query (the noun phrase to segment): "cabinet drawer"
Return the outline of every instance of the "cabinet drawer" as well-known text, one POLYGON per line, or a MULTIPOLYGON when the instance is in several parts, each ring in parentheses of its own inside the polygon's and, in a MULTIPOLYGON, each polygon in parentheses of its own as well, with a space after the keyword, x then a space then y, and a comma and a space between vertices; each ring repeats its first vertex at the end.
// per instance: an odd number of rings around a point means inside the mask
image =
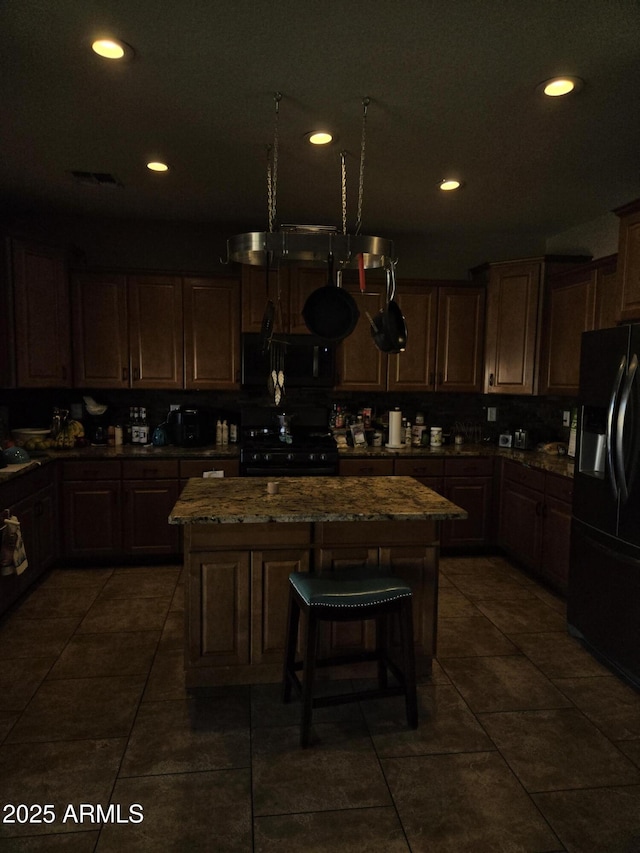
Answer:
POLYGON ((545 483, 545 474, 543 471, 527 467, 517 463, 505 460, 503 471, 505 479, 524 485, 529 488, 543 492, 545 483))
POLYGON ((179 475, 179 460, 153 460, 124 460, 122 464, 122 471, 123 479, 168 479, 173 478, 177 479, 179 475))
POLYGON ((119 480, 121 475, 120 461, 116 460, 95 460, 91 461, 87 460, 85 461, 69 462, 63 462, 63 478, 65 481, 76 480, 119 480))
POLYGON ((425 477, 439 477, 443 475, 444 471, 444 459, 417 459, 412 460, 408 459, 396 459, 394 463, 394 474, 400 476, 425 477))
POLYGON ((493 459, 490 457, 463 457, 465 458, 447 459, 444 460, 444 470, 445 476, 491 476, 493 472, 493 459))
POLYGON ((219 470, 224 471, 224 477, 234 477, 239 475, 239 463, 237 459, 200 459, 180 460, 180 479, 197 478, 202 477, 204 471, 219 470))
POLYGON ((569 477, 556 476, 547 474, 545 484, 545 491, 548 496, 570 503, 572 502, 573 484, 573 479, 569 477))
POLYGON ((394 461, 391 459, 360 459, 340 460, 339 465, 339 472, 340 476, 387 476, 393 474, 394 461))

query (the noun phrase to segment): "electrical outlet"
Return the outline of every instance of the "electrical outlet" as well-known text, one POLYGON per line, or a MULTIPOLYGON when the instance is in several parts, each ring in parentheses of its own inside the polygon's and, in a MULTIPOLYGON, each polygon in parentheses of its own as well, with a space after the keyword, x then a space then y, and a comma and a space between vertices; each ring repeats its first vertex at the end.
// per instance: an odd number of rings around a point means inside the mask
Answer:
POLYGON ((568 410, 564 410, 563 413, 563 426, 566 427, 570 427, 571 423, 571 412, 568 410))
POLYGON ((495 422, 497 418, 497 408, 495 407, 487 407, 487 421, 490 422, 495 422))

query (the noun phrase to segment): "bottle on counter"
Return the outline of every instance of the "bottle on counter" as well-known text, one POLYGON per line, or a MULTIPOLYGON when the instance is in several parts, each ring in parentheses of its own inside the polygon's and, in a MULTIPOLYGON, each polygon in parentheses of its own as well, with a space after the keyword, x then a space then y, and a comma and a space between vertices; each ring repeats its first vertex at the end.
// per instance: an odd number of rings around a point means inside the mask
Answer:
POLYGON ((227 421, 223 419, 221 430, 222 445, 227 445, 229 442, 229 429, 227 421))
POLYGON ((229 426, 229 439, 230 443, 237 443, 238 439, 238 431, 237 424, 231 423, 229 426))
POLYGON ((138 407, 133 407, 132 429, 131 436, 131 440, 132 444, 136 444, 140 443, 140 434, 139 430, 140 422, 139 410, 138 407))
POLYGON ((216 437, 215 441, 217 445, 222 444, 222 423, 220 419, 218 419, 216 425, 216 437))
POLYGON ((412 443, 412 427, 411 423, 408 419, 405 427, 404 438, 404 444, 408 447, 410 447, 412 443))
POLYGON ((142 407, 140 410, 140 418, 138 431, 139 437, 139 444, 145 445, 149 443, 149 426, 146 413, 146 408, 142 407))

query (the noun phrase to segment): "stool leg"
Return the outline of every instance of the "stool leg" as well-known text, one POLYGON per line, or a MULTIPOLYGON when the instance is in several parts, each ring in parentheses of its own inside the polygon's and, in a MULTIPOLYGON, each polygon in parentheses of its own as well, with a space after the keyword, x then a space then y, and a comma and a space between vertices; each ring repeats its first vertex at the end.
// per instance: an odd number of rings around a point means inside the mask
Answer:
POLYGON ((413 633, 412 598, 406 598, 399 613, 405 685, 405 694, 407 721, 410 728, 417 728, 418 722, 414 640, 413 633))
POLYGON ((317 652, 318 634, 318 620, 313 613, 313 608, 309 608, 307 612, 307 619, 304 654, 304 663, 302 689, 301 741, 301 746, 304 748, 309 746, 313 705, 313 691, 317 652))
POLYGON ((387 659, 388 653, 388 618, 387 614, 383 614, 376 617, 376 652, 378 656, 377 666, 378 686, 380 690, 386 689, 388 685, 387 659))
POLYGON ((282 687, 281 695, 283 703, 289 703, 291 696, 293 667, 294 666, 300 613, 300 609, 290 585, 289 595, 287 625, 283 668, 282 687))

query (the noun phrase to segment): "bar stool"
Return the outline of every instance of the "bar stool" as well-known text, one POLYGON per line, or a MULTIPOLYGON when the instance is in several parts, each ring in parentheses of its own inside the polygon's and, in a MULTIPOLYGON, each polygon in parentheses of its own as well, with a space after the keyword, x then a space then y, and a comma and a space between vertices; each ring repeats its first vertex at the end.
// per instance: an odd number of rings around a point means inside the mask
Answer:
POLYGON ((415 729, 418 724, 411 588, 401 580, 392 576, 360 577, 345 572, 345 576, 326 576, 295 572, 289 575, 289 600, 282 687, 282 702, 290 702, 292 686, 302 698, 301 731, 301 747, 309 746, 313 709, 349 702, 404 694, 408 725, 415 729), (318 660, 317 654, 319 623, 325 621, 355 621, 376 619, 376 650, 318 660), (377 661, 378 688, 348 694, 314 697, 313 692, 316 668, 372 660, 377 661), (402 670, 389 657, 389 617, 398 619, 402 662, 402 670), (303 645, 303 661, 295 661, 300 612, 307 616, 303 645), (388 669, 396 677, 397 685, 388 685, 388 669), (303 669, 302 682, 296 675, 303 669))

